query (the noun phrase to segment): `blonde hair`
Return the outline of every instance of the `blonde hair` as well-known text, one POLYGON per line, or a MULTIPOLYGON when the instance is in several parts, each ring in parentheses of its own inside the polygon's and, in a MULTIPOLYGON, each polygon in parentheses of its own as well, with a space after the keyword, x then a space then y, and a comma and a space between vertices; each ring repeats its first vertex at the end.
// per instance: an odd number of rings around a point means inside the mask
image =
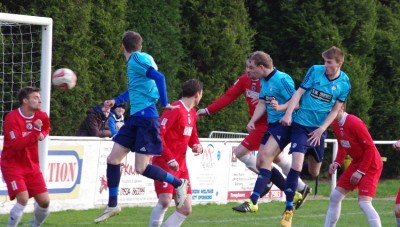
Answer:
POLYGON ((337 60, 335 61, 337 62, 344 62, 344 54, 342 50, 339 48, 334 46, 330 48, 322 53, 322 57, 324 58, 337 60))
POLYGON ((257 52, 253 52, 249 59, 251 61, 253 61, 256 66, 262 65, 267 68, 269 69, 273 69, 274 68, 273 63, 273 61, 269 54, 266 53, 262 51, 255 51, 257 52))

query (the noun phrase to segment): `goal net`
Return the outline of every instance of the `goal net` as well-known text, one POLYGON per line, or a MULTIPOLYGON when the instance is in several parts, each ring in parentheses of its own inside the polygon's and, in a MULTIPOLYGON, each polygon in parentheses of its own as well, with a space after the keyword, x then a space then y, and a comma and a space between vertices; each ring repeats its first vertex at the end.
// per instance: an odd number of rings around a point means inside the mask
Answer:
MULTIPOLYGON (((17 108, 19 105, 16 95, 21 88, 27 86, 41 87, 42 110, 49 114, 50 110, 51 69, 52 30, 52 26, 53 22, 51 18, 12 14, 0 13, 0 61, 0 91, 0 135, 3 135, 3 124, 5 115, 13 109, 17 108)), ((47 139, 43 142, 39 143, 40 155, 42 161, 47 154, 47 139)))

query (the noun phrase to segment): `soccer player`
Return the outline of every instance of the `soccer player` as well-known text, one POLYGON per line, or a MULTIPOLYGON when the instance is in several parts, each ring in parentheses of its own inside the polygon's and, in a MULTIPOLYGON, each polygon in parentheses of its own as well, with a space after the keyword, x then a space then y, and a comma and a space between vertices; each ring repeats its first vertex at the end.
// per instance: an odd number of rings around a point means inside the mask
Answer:
MULTIPOLYGON (((185 82, 182 87, 182 98, 171 105, 180 107, 172 110, 164 110, 161 119, 161 136, 163 144, 163 151, 161 156, 155 156, 152 160, 152 164, 159 166, 178 178, 182 178, 189 181, 189 173, 186 161, 186 153, 188 145, 197 156, 203 152, 203 148, 199 141, 196 124, 197 118, 194 107, 198 105, 202 97, 203 85, 199 80, 192 79, 185 82)), ((161 226, 166 212, 175 193, 174 189, 171 185, 158 181, 154 181, 155 188, 158 198, 158 202, 151 212, 149 227, 155 227, 161 226)), ((162 226, 180 226, 191 212, 191 187, 189 186, 186 199, 184 205, 171 214, 162 226)))
MULTIPOLYGON (((398 193, 396 199, 395 211, 396 223, 398 227, 400 227, 400 189, 399 187, 398 193)), ((396 150, 400 150, 400 140, 397 141, 397 142, 393 144, 393 148, 396 150)))
POLYGON ((49 134, 50 128, 50 121, 48 116, 45 112, 41 111, 41 102, 40 89, 33 87, 24 87, 18 92, 19 108, 13 110, 6 115, 4 123, 4 141, 3 150, 1 154, 1 170, 7 187, 10 200, 17 199, 16 203, 10 211, 8 222, 9 227, 17 226, 23 216, 23 212, 28 202, 29 198, 33 197, 35 201, 34 210, 34 217, 32 226, 39 226, 44 223, 50 212, 49 208, 50 200, 46 184, 40 168, 38 150, 38 141, 42 141, 49 134))
POLYGON ((346 169, 340 177, 336 187, 330 194, 330 202, 325 221, 325 227, 335 226, 340 216, 341 208, 341 201, 345 198, 346 194, 358 187, 358 202, 359 206, 366 216, 370 226, 381 226, 380 218, 372 204, 372 200, 375 194, 379 179, 382 171, 383 165, 380 154, 376 147, 370 134, 366 126, 361 119, 351 114, 345 113, 345 104, 339 111, 335 121, 331 125, 338 142, 338 153, 336 159, 329 167, 329 173, 333 175, 343 162, 347 153, 352 158, 352 162, 346 169))
POLYGON ((324 143, 326 136, 326 130, 336 117, 338 112, 345 101, 351 88, 350 81, 347 75, 341 69, 344 59, 344 55, 341 49, 336 47, 332 47, 322 53, 322 57, 324 60, 324 65, 315 65, 310 67, 302 82, 290 100, 285 115, 281 118, 281 123, 286 126, 292 126, 291 147, 289 153, 292 153, 292 166, 287 177, 285 190, 286 198, 286 207, 281 220, 281 226, 291 226, 293 214, 293 200, 299 176, 303 166, 305 154, 309 152, 308 159, 308 172, 314 177, 318 176, 323 159, 324 153, 324 143), (297 106, 298 109, 293 117, 293 125, 292 122, 292 113, 297 106))
MULTIPOLYGON (((208 116, 216 113, 230 104, 243 94, 246 100, 250 117, 252 117, 255 109, 259 100, 260 84, 260 78, 254 77, 256 76, 244 72, 238 79, 225 93, 206 108, 197 110, 197 116, 208 116)), ((267 118, 267 112, 265 112, 263 116, 258 119, 254 124, 254 128, 239 145, 234 151, 235 156, 246 165, 247 168, 257 174, 260 174, 256 166, 256 157, 250 153, 251 151, 258 150, 262 139, 268 127, 267 118)), ((274 161, 282 170, 283 173, 287 175, 291 166, 291 158, 286 158, 282 155, 278 155, 274 161)), ((303 200, 300 200, 295 206, 300 207, 305 199, 311 192, 311 188, 300 179, 299 180, 297 190, 302 194, 303 200)), ((266 195, 272 186, 272 182, 260 196, 266 195)), ((248 69, 249 63, 247 58, 246 63, 246 72, 248 69)), ((251 53, 249 57, 251 57, 251 53)))
POLYGON ((166 109, 170 109, 175 108, 168 103, 168 100, 164 75, 157 71, 153 58, 147 53, 141 52, 142 46, 142 38, 138 32, 129 31, 124 33, 122 40, 122 52, 126 59, 127 63, 128 90, 115 99, 105 101, 104 104, 110 108, 130 100, 130 115, 127 121, 113 138, 114 144, 110 154, 107 158, 107 182, 109 190, 109 197, 108 204, 104 211, 93 222, 101 222, 119 213, 121 209, 117 204, 118 189, 120 180, 120 165, 123 158, 125 158, 129 151, 135 152, 135 171, 144 176, 152 179, 166 182, 173 185, 176 191, 178 207, 182 207, 186 198, 187 180, 177 178, 159 167, 149 164, 150 157, 154 155, 161 155, 162 151, 162 144, 160 136, 160 121, 156 106, 157 101, 160 97, 162 107, 166 109))
POLYGON ((252 77, 261 79, 261 88, 259 96, 259 100, 251 119, 247 126, 247 128, 250 133, 256 129, 256 122, 260 121, 260 117, 265 117, 267 111, 268 117, 268 131, 264 133, 257 157, 257 165, 259 172, 254 188, 249 200, 238 206, 232 209, 239 212, 256 212, 258 209, 258 200, 264 190, 271 181, 280 189, 284 190, 286 182, 279 170, 273 168, 272 164, 274 160, 290 142, 290 127, 281 125, 279 121, 285 112, 275 110, 270 104, 273 99, 280 103, 287 103, 295 91, 294 82, 292 78, 287 74, 278 70, 274 67, 272 58, 264 52, 260 51, 255 51, 248 60, 247 74, 252 77))

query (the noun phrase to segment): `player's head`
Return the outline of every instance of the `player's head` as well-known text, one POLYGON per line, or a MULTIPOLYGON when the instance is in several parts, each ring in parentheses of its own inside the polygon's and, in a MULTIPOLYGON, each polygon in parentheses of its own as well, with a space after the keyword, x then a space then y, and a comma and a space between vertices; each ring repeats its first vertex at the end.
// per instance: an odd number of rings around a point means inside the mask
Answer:
POLYGON ((251 56, 249 60, 249 64, 247 68, 247 74, 248 72, 250 78, 260 78, 267 75, 274 70, 273 61, 269 54, 266 53, 262 51, 255 51, 251 56))
POLYGON ((187 81, 182 85, 182 97, 187 98, 195 97, 195 105, 196 107, 199 103, 202 97, 203 89, 203 83, 200 81, 196 79, 191 79, 187 81))
POLYGON ((346 111, 346 102, 341 103, 342 105, 338 112, 337 117, 336 115, 336 120, 339 121, 341 120, 343 116, 346 111))
POLYGON ((249 78, 253 80, 259 79, 253 75, 255 74, 249 73, 250 69, 250 64, 251 66, 250 60, 252 56, 255 53, 253 52, 249 54, 248 58, 247 58, 245 63, 246 65, 246 73, 249 78))
POLYGON ((140 34, 136 32, 132 31, 128 31, 124 33, 122 39, 122 48, 126 50, 126 52, 131 53, 135 51, 141 51, 142 47, 142 44, 143 40, 140 34))
POLYGON ((343 51, 339 48, 334 46, 330 48, 322 53, 322 56, 324 60, 324 62, 326 73, 329 76, 333 76, 338 73, 344 61, 344 56, 343 51))
POLYGON ((41 105, 40 88, 39 88, 28 86, 29 87, 24 87, 18 92, 17 99, 18 97, 20 107, 27 107, 33 111, 42 109, 41 108, 41 105))

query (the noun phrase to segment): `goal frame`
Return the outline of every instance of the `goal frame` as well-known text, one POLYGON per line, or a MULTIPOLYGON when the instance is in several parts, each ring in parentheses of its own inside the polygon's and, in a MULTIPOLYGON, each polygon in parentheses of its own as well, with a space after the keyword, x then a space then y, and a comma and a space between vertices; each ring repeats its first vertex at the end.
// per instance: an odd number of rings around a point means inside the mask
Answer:
MULTIPOLYGON (((51 74, 52 52, 52 40, 53 18, 14 14, 6 13, 0 13, 0 22, 11 22, 15 23, 24 24, 37 25, 42 26, 41 36, 41 50, 40 73, 40 83, 42 103, 42 110, 46 112, 50 117, 50 104, 51 82, 51 74)), ((46 173, 47 165, 48 146, 49 140, 47 136, 46 139, 39 142, 39 153, 40 165, 41 169, 44 174, 46 173)))

